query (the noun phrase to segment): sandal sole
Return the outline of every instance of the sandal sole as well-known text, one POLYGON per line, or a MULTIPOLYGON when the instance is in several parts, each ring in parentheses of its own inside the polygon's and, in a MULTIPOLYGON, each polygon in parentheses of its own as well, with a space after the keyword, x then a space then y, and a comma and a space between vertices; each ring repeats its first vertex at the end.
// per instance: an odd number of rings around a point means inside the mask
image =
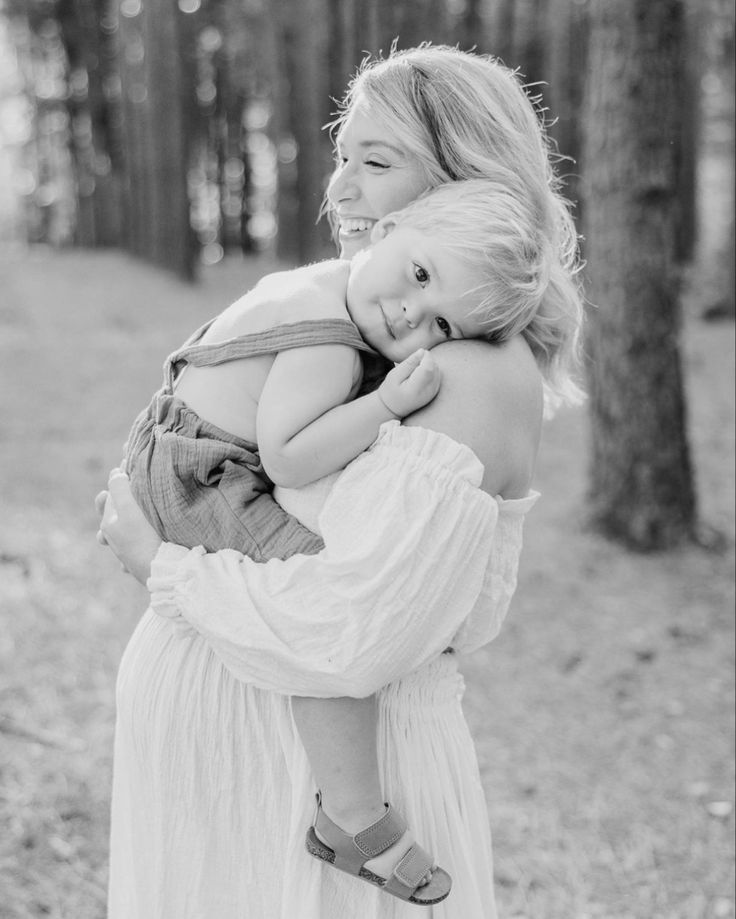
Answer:
MULTIPOLYGON (((306 849, 310 855, 335 867, 335 852, 327 846, 317 837, 313 827, 309 828, 306 838, 306 849)), ((384 890, 387 880, 362 867, 357 875, 338 868, 348 875, 359 878, 384 890)), ((397 899, 417 905, 431 906, 441 902, 449 895, 450 889, 440 896, 430 899, 418 899, 412 895, 406 899, 393 894, 397 899)))

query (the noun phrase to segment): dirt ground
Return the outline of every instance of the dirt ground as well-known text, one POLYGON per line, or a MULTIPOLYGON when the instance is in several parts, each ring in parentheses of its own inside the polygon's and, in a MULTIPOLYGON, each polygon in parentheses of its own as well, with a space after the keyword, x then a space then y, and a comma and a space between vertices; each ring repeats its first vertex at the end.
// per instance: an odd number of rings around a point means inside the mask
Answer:
MULTIPOLYGON (((697 301, 692 302, 684 339, 692 443, 702 520, 722 535, 709 550, 693 546, 666 554, 634 555, 592 534, 585 526, 586 418, 584 410, 564 412, 547 426, 535 485, 543 496, 529 519, 518 594, 500 638, 466 662, 466 709, 477 744, 495 841, 495 871, 502 919, 704 919, 733 917, 734 793, 733 725, 734 605, 734 323, 701 321, 697 301)), ((104 907, 115 671, 117 663, 146 598, 96 543, 92 498, 117 460, 130 422, 158 383, 164 354, 269 268, 265 263, 229 261, 208 270, 193 288, 120 254, 11 250, 0 262, 0 821, 0 918, 102 919, 104 907)))

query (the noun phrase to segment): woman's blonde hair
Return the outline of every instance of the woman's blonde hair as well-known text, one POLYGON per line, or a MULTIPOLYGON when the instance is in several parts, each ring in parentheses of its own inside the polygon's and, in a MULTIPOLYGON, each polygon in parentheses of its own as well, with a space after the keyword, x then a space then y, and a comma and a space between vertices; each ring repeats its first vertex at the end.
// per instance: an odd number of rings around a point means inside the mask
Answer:
POLYGON ((422 164, 429 188, 450 182, 473 179, 508 182, 510 196, 520 208, 536 216, 544 257, 545 294, 532 318, 522 329, 510 322, 508 327, 526 336, 548 384, 549 402, 577 402, 583 396, 573 377, 577 368, 583 301, 579 280, 578 239, 569 204, 560 193, 560 183, 553 166, 555 157, 535 100, 528 96, 516 73, 491 57, 425 43, 415 48, 399 51, 393 48, 388 58, 365 59, 348 88, 335 121, 329 126, 335 136, 357 104, 365 104, 373 116, 395 134, 407 154, 422 164))

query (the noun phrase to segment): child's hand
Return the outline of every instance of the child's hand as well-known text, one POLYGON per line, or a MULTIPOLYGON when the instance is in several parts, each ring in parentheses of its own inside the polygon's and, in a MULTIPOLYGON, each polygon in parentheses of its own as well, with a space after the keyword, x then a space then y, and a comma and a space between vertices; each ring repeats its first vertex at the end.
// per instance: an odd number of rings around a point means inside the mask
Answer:
POLYGON ((420 348, 391 370, 378 389, 379 397, 387 408, 399 418, 405 417, 429 403, 438 393, 441 381, 440 370, 430 352, 420 348))

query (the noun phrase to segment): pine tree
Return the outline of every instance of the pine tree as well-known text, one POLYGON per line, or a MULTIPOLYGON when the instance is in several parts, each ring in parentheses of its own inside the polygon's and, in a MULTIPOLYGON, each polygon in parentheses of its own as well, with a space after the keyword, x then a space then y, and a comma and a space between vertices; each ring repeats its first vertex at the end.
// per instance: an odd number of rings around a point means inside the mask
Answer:
POLYGON ((592 441, 590 499, 593 521, 602 532, 641 550, 666 548, 694 536, 696 507, 686 429, 686 411, 679 346, 681 323, 676 259, 682 53, 684 38, 683 0, 620 0, 616 3, 593 0, 583 147, 584 203, 588 297, 591 302, 588 342, 592 441))

